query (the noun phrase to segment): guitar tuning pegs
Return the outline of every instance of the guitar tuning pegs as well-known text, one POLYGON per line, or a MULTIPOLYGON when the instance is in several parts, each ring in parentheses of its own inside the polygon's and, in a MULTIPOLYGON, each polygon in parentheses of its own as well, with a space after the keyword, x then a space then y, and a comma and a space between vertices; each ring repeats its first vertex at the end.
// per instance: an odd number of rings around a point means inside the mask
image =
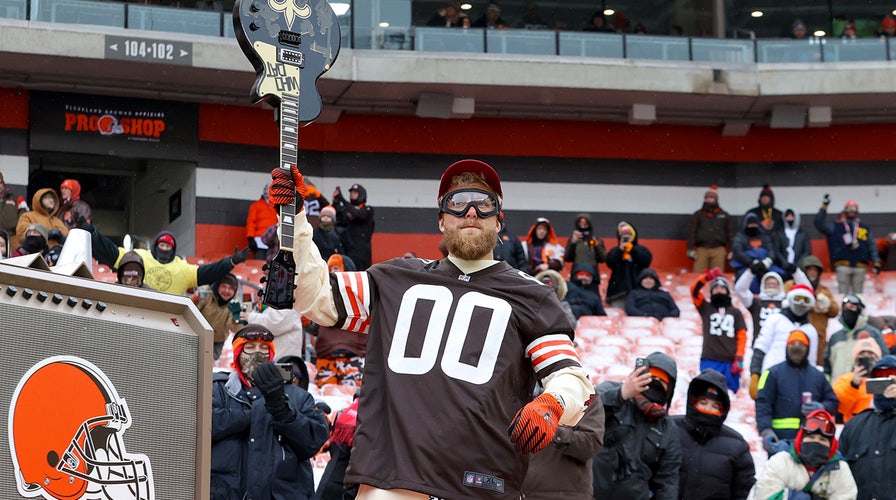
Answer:
POLYGON ((250 23, 249 27, 251 31, 257 31, 261 28, 260 24, 256 22, 251 22, 253 23, 250 23))
POLYGON ((259 2, 252 2, 249 8, 251 12, 258 12, 261 10, 261 6, 259 2))
POLYGON ((262 283, 262 284, 267 282, 267 278, 266 276, 262 276, 259 281, 262 283))
POLYGON ((269 268, 269 263, 265 263, 264 265, 263 263, 262 269, 263 271, 267 271, 269 268))

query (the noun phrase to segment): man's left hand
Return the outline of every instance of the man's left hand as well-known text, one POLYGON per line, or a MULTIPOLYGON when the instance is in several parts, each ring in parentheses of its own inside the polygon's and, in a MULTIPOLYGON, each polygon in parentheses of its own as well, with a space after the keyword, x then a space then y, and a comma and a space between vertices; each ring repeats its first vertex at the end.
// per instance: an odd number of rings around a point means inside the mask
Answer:
POLYGON ((519 410, 507 430, 516 450, 522 453, 536 453, 548 445, 553 438, 559 424, 560 417, 563 410, 560 404, 553 395, 545 393, 540 395, 519 410))
POLYGON ((248 247, 244 248, 243 250, 239 250, 238 246, 235 246, 234 252, 231 258, 233 265, 236 265, 245 261, 246 261, 249 255, 250 251, 248 247))

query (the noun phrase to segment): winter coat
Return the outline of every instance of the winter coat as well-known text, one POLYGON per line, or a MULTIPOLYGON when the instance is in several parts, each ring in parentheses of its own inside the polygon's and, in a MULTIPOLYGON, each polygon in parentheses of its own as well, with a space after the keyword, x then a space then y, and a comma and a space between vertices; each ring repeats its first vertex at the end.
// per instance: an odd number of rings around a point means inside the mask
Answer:
POLYGON ((225 342, 229 334, 238 330, 241 326, 236 321, 227 303, 221 304, 217 294, 209 287, 202 287, 192 298, 203 317, 207 320, 214 331, 214 343, 221 343, 225 342))
MULTIPOLYGON (((599 263, 606 262, 607 255, 607 251, 604 244, 594 233, 592 221, 589 214, 581 213, 576 216, 576 221, 583 219, 586 221, 588 234, 584 238, 579 240, 574 243, 570 239, 566 245, 564 258, 565 262, 589 264, 597 269, 599 263)), ((601 282, 599 274, 594 277, 598 284, 601 282)))
MULTIPOLYGON (((18 210, 16 197, 9 188, 5 188, 0 194, 0 229, 5 231, 10 235, 16 234, 15 233, 20 211, 18 210)), ((896 260, 896 255, 893 259, 896 260)))
POLYGON ((745 233, 748 223, 756 217, 748 212, 743 221, 740 231, 734 237, 732 245, 733 258, 730 265, 735 269, 737 276, 755 260, 762 260, 766 257, 771 258, 777 269, 768 268, 784 275, 783 266, 786 262, 780 238, 776 237, 776 233, 763 230, 761 224, 759 234, 755 237, 750 237, 745 233), (751 244, 755 239, 761 243, 758 247, 751 244))
MULTIPOLYGON (((896 487, 896 417, 896 408, 884 410, 878 409, 870 409, 856 415, 845 424, 840 436, 840 451, 849 464, 859 489, 858 500, 893 498, 896 487)), ((896 367, 891 358, 885 357, 874 366, 887 366, 896 367)))
POLYGON ((812 255, 808 255, 802 262, 798 271, 793 273, 793 280, 785 283, 784 292, 788 292, 795 283, 809 284, 815 290, 816 304, 808 314, 808 320, 815 328, 818 334, 819 342, 819 349, 817 361, 818 366, 823 366, 823 357, 828 344, 828 329, 829 319, 837 317, 840 312, 839 302, 829 288, 822 284, 820 279, 823 267, 819 259, 812 255), (813 283, 805 274, 807 267, 816 267, 819 272, 819 278, 813 283), (828 306, 824 309, 822 301, 818 300, 822 296, 827 298, 828 306))
POLYGON ((677 415, 671 418, 678 428, 682 454, 680 474, 679 498, 683 500, 744 500, 755 481, 755 469, 749 446, 740 433, 723 424, 730 409, 726 376, 713 370, 705 370, 694 378, 688 390, 687 415, 677 415), (703 394, 708 386, 714 387, 723 400, 723 413, 717 419, 718 425, 708 425, 695 418, 697 411, 692 405, 696 397, 703 394))
POLYGON ((568 500, 589 500, 593 498, 593 484, 591 473, 594 456, 603 448, 604 436, 604 407, 595 400, 585 411, 580 421, 574 426, 559 425, 552 441, 547 447, 530 458, 528 470, 523 486, 524 496, 527 500, 553 500, 561 498, 568 500))
POLYGON ((612 270, 607 289, 607 302, 624 297, 630 291, 636 287, 638 277, 643 269, 649 268, 652 261, 652 254, 648 248, 639 244, 637 232, 635 232, 629 246, 622 248, 621 237, 617 229, 617 240, 620 244, 609 250, 607 254, 607 266, 612 270))
POLYGON ((24 233, 29 225, 36 223, 43 225, 48 232, 57 229, 61 232, 63 236, 67 236, 69 230, 62 221, 55 216, 58 212, 60 204, 59 197, 53 189, 49 188, 38 189, 32 199, 32 210, 22 213, 18 219, 16 226, 16 234, 12 236, 13 242, 13 248, 19 248, 24 237, 24 233), (56 200, 55 209, 49 214, 40 203, 40 199, 47 193, 52 193, 56 200))
MULTIPOLYGON (((603 450, 595 457, 593 466, 594 498, 604 500, 627 500, 634 499, 677 500, 681 459, 681 447, 677 428, 667 416, 652 422, 648 421, 632 399, 622 400, 620 392, 622 383, 616 382, 603 382, 596 389, 605 410, 605 423, 606 427, 603 450)), ((669 373, 672 381, 669 394, 673 393, 677 372, 674 361, 666 354, 654 353, 647 357, 651 364, 669 373)))
POLYGON ((798 367, 788 361, 784 361, 763 372, 760 377, 756 402, 756 425, 760 433, 767 429, 773 429, 779 439, 794 439, 804 418, 801 409, 803 392, 812 392, 813 401, 821 403, 826 411, 835 416, 840 401, 822 372, 804 360, 798 367))
POLYGON ((853 354, 853 349, 860 333, 864 338, 865 334, 877 342, 883 353, 887 353, 889 349, 880 331, 872 326, 868 325, 868 311, 867 306, 860 314, 853 329, 848 329, 840 318, 838 322, 842 328, 829 337, 827 348, 825 352, 823 365, 825 374, 834 379, 845 373, 852 371, 854 359, 853 354))
POLYGON ((303 357, 304 335, 301 315, 292 308, 280 310, 268 307, 261 311, 253 311, 248 314, 247 319, 248 324, 259 324, 269 329, 274 335, 275 356, 280 359, 286 356, 292 356, 303 357))
POLYGON ((250 205, 248 212, 246 223, 246 230, 247 238, 251 239, 262 236, 269 226, 273 226, 278 224, 278 210, 262 197, 250 205))
POLYGON ((880 259, 874 238, 869 227, 857 217, 852 221, 848 221, 842 214, 838 220, 833 222, 826 222, 827 212, 823 206, 815 216, 814 223, 815 227, 827 237, 828 248, 832 270, 840 265, 852 267, 864 267, 871 263, 879 263, 880 259), (857 248, 852 248, 851 244, 845 241, 854 239, 858 242, 857 248))
POLYGON ((791 332, 796 329, 803 331, 809 338, 810 342, 808 360, 815 367, 818 357, 818 335, 814 327, 808 321, 806 316, 796 317, 789 309, 785 309, 780 312, 769 316, 761 327, 759 335, 753 342, 753 355, 750 365, 750 373, 761 373, 780 363, 784 362, 786 358, 786 343, 791 332))
POLYGON ((213 378, 212 401, 211 498, 217 500, 238 500, 251 499, 294 500, 311 499, 314 489, 313 471, 309 461, 328 438, 329 428, 324 414, 315 408, 313 396, 292 383, 283 385, 288 403, 294 414, 292 421, 274 421, 264 406, 264 398, 259 389, 243 386, 236 372, 215 374, 213 378))
POLYGON ((855 374, 849 372, 842 375, 833 382, 832 387, 839 400, 838 410, 843 419, 844 423, 848 422, 852 417, 870 407, 873 399, 873 395, 867 393, 864 379, 857 389, 851 385, 855 374))
POLYGON ((728 212, 717 206, 711 209, 702 208, 693 214, 689 223, 687 237, 688 249, 726 247, 731 244, 734 234, 734 222, 728 212))
MULTIPOLYGON (((572 279, 567 284, 567 292, 564 300, 569 304, 576 319, 582 316, 606 316, 603 306, 598 284, 594 281, 588 286, 583 286, 578 280, 572 279)), ((593 267, 587 264, 577 264, 573 266, 571 274, 574 276, 577 271, 584 270, 593 273, 597 272, 593 267)))
POLYGON ((525 249, 528 261, 529 274, 533 275, 537 274, 538 270, 536 270, 537 265, 544 263, 548 264, 548 268, 560 271, 563 267, 565 248, 559 244, 556 234, 549 220, 540 216, 531 227, 527 235, 525 249), (536 240, 536 229, 539 224, 546 224, 547 228, 547 234, 544 240, 540 241, 536 240))
POLYGON ((669 292, 660 289, 661 284, 657 273, 652 269, 645 269, 639 274, 637 285, 628 295, 626 300, 625 311, 628 316, 648 316, 661 320, 666 317, 679 317, 680 312, 669 292), (641 281, 648 276, 652 276, 656 282, 651 289, 646 289, 641 285, 641 281))
POLYGON ((495 247, 493 254, 495 260, 505 261, 514 268, 524 272, 528 272, 528 263, 525 251, 522 243, 517 237, 510 234, 506 229, 506 225, 503 224, 498 234, 498 242, 495 247))
MULTIPOLYGON (((762 474, 757 481, 751 493, 751 498, 758 500, 791 498, 784 495, 787 490, 801 491, 808 483, 810 479, 810 474, 792 450, 785 452, 778 452, 769 459, 762 474)), ((856 482, 853 478, 850 466, 837 455, 825 465, 823 471, 812 487, 812 499, 841 500, 855 500, 857 492, 856 482)))
POLYGON ((364 271, 372 265, 372 250, 371 241, 375 228, 374 209, 366 204, 366 190, 363 186, 356 184, 351 187, 358 192, 358 197, 352 201, 347 200, 341 195, 334 198, 333 205, 337 212, 336 226, 345 228, 344 236, 352 244, 345 247, 346 253, 354 262, 358 271, 364 271))
POLYGON ((796 209, 787 209, 784 213, 791 212, 794 214, 794 221, 792 225, 785 221, 783 228, 779 235, 782 246, 783 255, 787 262, 792 264, 799 265, 805 257, 811 255, 811 244, 809 236, 805 231, 801 229, 801 217, 799 213, 796 209))
POLYGON ((323 260, 327 260, 332 254, 345 254, 346 250, 344 249, 340 235, 335 228, 331 230, 326 231, 318 227, 313 229, 313 242, 317 247, 323 260))

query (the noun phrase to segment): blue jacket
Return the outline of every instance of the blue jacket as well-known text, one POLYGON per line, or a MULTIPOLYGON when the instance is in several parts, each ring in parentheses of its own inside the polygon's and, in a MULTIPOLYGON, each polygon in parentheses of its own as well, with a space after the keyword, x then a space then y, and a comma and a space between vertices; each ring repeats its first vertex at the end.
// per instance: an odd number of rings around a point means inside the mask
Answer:
POLYGON ((858 219, 852 222, 843 221, 826 223, 826 210, 821 207, 814 220, 815 227, 827 237, 828 247, 832 268, 838 265, 846 265, 853 267, 860 265, 866 266, 870 263, 879 263, 880 259, 875 242, 870 229, 858 219), (859 245, 855 249, 843 239, 848 230, 850 237, 855 233, 859 245), (854 228, 857 223, 859 228, 854 228))
POLYGON ((825 410, 835 416, 839 405, 839 400, 822 372, 804 360, 801 365, 796 366, 785 360, 762 373, 760 377, 758 396, 756 402, 756 423, 760 433, 766 429, 773 429, 779 439, 794 440, 804 418, 801 409, 803 392, 812 392, 813 400, 822 404, 825 410))
POLYGON ((293 421, 275 422, 264 407, 264 398, 259 389, 244 387, 235 371, 229 374, 214 374, 212 393, 212 461, 210 498, 217 500, 271 500, 295 500, 310 499, 314 491, 313 472, 309 461, 328 438, 329 430, 324 414, 315 408, 313 397, 303 389, 290 384, 285 386, 288 403, 295 413, 293 421))

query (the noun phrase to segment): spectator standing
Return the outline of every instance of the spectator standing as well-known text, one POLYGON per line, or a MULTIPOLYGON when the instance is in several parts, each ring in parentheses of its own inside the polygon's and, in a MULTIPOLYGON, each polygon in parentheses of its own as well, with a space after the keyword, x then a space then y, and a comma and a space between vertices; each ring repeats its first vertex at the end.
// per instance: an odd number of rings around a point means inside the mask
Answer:
MULTIPOLYGON (((744 218, 742 230, 735 235, 733 240, 731 265, 735 272, 735 279, 737 279, 749 268, 756 278, 763 276, 766 272, 773 271, 783 276, 787 274, 783 266, 785 261, 779 244, 781 240, 771 231, 763 230, 759 218, 753 213, 748 212, 744 218)), ((750 284, 750 289, 754 294, 759 292, 759 284, 757 279, 750 284)))
POLYGON ((325 206, 319 210, 319 225, 313 229, 313 241, 317 247, 323 259, 328 259, 334 254, 345 254, 342 239, 335 226, 336 214, 336 210, 331 206, 325 206))
MULTIPOLYGON (((567 283, 559 273, 551 269, 548 269, 537 274, 535 278, 541 282, 553 288, 562 307, 573 328, 577 328, 578 319, 572 309, 571 305, 568 301, 564 300, 567 296, 569 287, 567 283)), ((598 294, 598 304, 600 304, 600 299, 598 294)))
POLYGON ((607 500, 638 499, 675 500, 679 498, 679 473, 681 462, 681 445, 676 426, 666 417, 673 393, 677 376, 675 361, 664 353, 654 352, 647 356, 649 367, 638 367, 621 382, 602 382, 596 389, 605 412, 605 446, 595 458, 593 466, 594 498, 607 500))
POLYGON ((837 411, 839 400, 823 373, 808 363, 809 347, 809 338, 802 330, 793 330, 786 343, 786 359, 763 372, 758 385, 758 396, 756 400, 756 420, 757 428, 768 451, 770 445, 781 439, 793 440, 796 436, 804 417, 813 411, 823 409, 833 414, 837 411), (811 393, 811 400, 807 401, 803 398, 804 393, 811 393))
POLYGON ((92 221, 92 210, 88 203, 81 199, 81 186, 78 180, 72 179, 66 179, 60 184, 61 205, 57 215, 63 222, 68 229, 75 228, 79 216, 88 221, 92 221))
POLYGON ((706 369, 692 380, 688 388, 686 414, 671 417, 678 428, 682 454, 679 489, 679 500, 701 499, 706 500, 745 500, 755 481, 755 469, 749 445, 737 431, 724 424, 730 409, 730 400, 727 389, 727 378, 716 370, 706 369))
POLYGON ((117 283, 128 286, 151 290, 153 289, 144 283, 145 271, 143 260, 137 252, 130 251, 125 253, 119 263, 116 271, 117 275, 117 283))
MULTIPOLYGON (((4 230, 8 236, 15 234, 19 215, 28 210, 27 204, 22 196, 16 197, 10 188, 6 184, 2 172, 0 172, 0 229, 4 230)), ((7 246, 11 248, 12 244, 7 246)))
POLYGON ((853 368, 851 372, 843 374, 835 379, 832 385, 833 389, 839 400, 838 411, 844 423, 848 422, 853 417, 871 406, 872 400, 872 395, 867 393, 865 381, 871 374, 873 367, 881 358, 882 352, 877 342, 868 338, 863 338, 856 343, 853 349, 853 368))
POLYGON ((587 407, 580 421, 573 426, 563 425, 558 426, 555 437, 547 447, 531 457, 523 489, 525 500, 555 500, 560 498, 570 500, 593 500, 592 470, 594 457, 602 450, 604 439, 605 415, 603 405, 596 402, 587 407))
POLYGON ((248 245, 253 253, 253 258, 259 260, 265 260, 266 253, 268 249, 268 245, 263 241, 262 237, 267 229, 272 226, 277 226, 278 222, 278 212, 269 200, 269 184, 265 184, 260 198, 250 205, 246 221, 246 230, 248 245))
POLYGON ((809 339, 809 352, 808 363, 815 368, 818 357, 818 333, 808 320, 808 313, 815 304, 814 294, 811 288, 807 285, 798 284, 793 286, 787 293, 783 302, 781 311, 768 317, 761 327, 759 335, 753 343, 753 354, 750 365, 751 380, 750 385, 750 394, 755 400, 761 373, 786 360, 786 346, 791 333, 795 330, 799 330, 805 333, 809 339))
POLYGON ((345 229, 345 237, 350 244, 344 244, 347 254, 353 261, 358 271, 364 271, 372 265, 372 250, 371 241, 375 228, 374 209, 367 204, 367 193, 364 187, 357 183, 350 186, 350 199, 346 200, 342 194, 341 190, 338 186, 333 193, 333 205, 337 212, 336 225, 345 229))
POLYGON ((498 29, 504 29, 508 23, 501 17, 501 8, 496 2, 490 2, 488 5, 485 13, 470 25, 475 28, 498 29))
POLYGON ((239 287, 239 282, 233 274, 227 273, 209 287, 202 287, 190 298, 214 330, 213 357, 216 361, 220 356, 225 342, 230 333, 239 329, 239 325, 236 321, 229 307, 229 303, 234 297, 239 287))
MULTIPOLYGON (((891 498, 896 490, 896 427, 896 384, 891 384, 884 392, 873 396, 873 408, 856 415, 846 423, 841 434, 841 451, 847 462, 858 486, 858 496, 852 496, 861 500, 869 500, 883 498, 891 498)), ((889 355, 884 357, 873 366, 870 377, 888 377, 896 381, 896 356, 889 355)))
POLYGON ((823 368, 825 373, 833 381, 845 373, 852 371, 853 361, 853 350, 856 344, 860 339, 869 338, 875 341, 882 352, 888 352, 888 347, 879 329, 868 324, 868 312, 862 297, 848 293, 842 300, 839 322, 842 328, 830 336, 824 356, 823 368))
POLYGON ((547 218, 539 217, 531 227, 527 236, 525 248, 528 258, 529 274, 533 276, 546 269, 562 270, 564 260, 564 247, 560 245, 553 227, 547 218))
POLYGON ((649 268, 652 260, 652 254, 649 249, 638 242, 638 235, 633 226, 622 220, 617 226, 617 235, 618 245, 607 252, 607 264, 611 271, 607 292, 607 303, 612 307, 623 309, 625 305, 625 301, 630 290, 634 289, 638 281, 638 277, 643 269, 649 268))
POLYGON ((819 343, 817 366, 823 366, 823 357, 828 344, 827 334, 829 319, 837 317, 840 311, 838 303, 830 289, 823 284, 821 278, 823 267, 820 260, 812 254, 803 259, 798 270, 793 274, 793 281, 785 282, 785 290, 789 291, 795 283, 808 285, 815 291, 816 301, 807 317, 809 321, 817 331, 819 343))
POLYGON ((494 254, 494 259, 500 261, 505 261, 512 267, 524 272, 528 272, 528 260, 522 242, 515 236, 510 234, 507 228, 505 220, 501 216, 501 228, 498 233, 498 241, 495 247, 494 254))
POLYGON ((750 286, 754 279, 752 271, 748 268, 735 282, 734 291, 740 299, 742 304, 751 315, 753 329, 752 334, 753 344, 759 335, 762 326, 767 318, 780 312, 785 295, 783 279, 778 273, 771 271, 761 277, 759 294, 755 294, 750 291, 750 286))
MULTIPOLYGON (((760 226, 764 232, 771 232, 778 233, 782 231, 784 226, 783 213, 775 207, 775 199, 773 191, 768 184, 765 184, 760 193, 757 206, 747 211, 745 218, 748 214, 752 214, 756 216, 760 226)), ((760 275, 763 273, 756 273, 760 275)))
POLYGON ((786 271, 791 274, 795 271, 797 267, 807 256, 811 255, 811 244, 809 236, 801 227, 801 218, 799 213, 795 209, 789 208, 784 211, 784 221, 783 230, 781 234, 784 255, 787 265, 784 266, 786 271))
POLYGON ((832 415, 822 409, 810 414, 797 433, 796 438, 787 452, 779 452, 769 459, 751 494, 752 498, 761 499, 785 498, 792 499, 810 499, 851 500, 856 498, 857 486, 853 476, 854 471, 837 452, 838 444, 835 435, 836 429, 832 415))
POLYGON ((426 26, 437 27, 459 28, 463 26, 463 20, 467 17, 460 9, 459 5, 456 1, 451 0, 444 7, 440 9, 427 21, 426 26))
MULTIPOLYGON (((135 249, 142 259, 146 270, 145 282, 154 289, 161 292, 183 295, 191 288, 215 282, 233 269, 234 266, 246 260, 249 254, 248 247, 242 250, 235 248, 233 254, 216 262, 200 266, 195 265, 176 255, 176 241, 172 233, 163 230, 153 239, 150 250, 142 249, 135 249)), ((91 224, 84 221, 79 221, 79 228, 86 230, 92 234, 92 248, 93 256, 99 263, 112 267, 116 267, 127 250, 116 245, 91 224)))
POLYGON ((668 317, 679 317, 680 312, 671 295, 666 291, 661 289, 661 282, 656 272, 652 268, 641 270, 636 288, 629 293, 626 302, 625 311, 628 316, 642 316, 653 317, 659 320, 668 317))
POLYGON ((568 283, 565 301, 568 302, 576 319, 586 315, 591 316, 606 316, 601 297, 598 285, 595 283, 594 276, 597 271, 590 265, 581 263, 583 264, 575 264, 572 269, 571 278, 568 283))
POLYGON ((852 200, 847 201, 836 222, 826 222, 827 208, 830 202, 830 196, 825 194, 821 207, 815 217, 814 225, 827 239, 832 267, 836 273, 840 294, 862 294, 867 269, 870 265, 875 274, 879 273, 881 265, 876 243, 869 227, 860 220, 858 203, 852 200))
POLYGON ((720 207, 718 189, 717 185, 712 185, 705 193, 702 207, 692 215, 688 226, 687 251, 688 257, 694 260, 693 272, 701 273, 714 268, 724 269, 725 265, 734 235, 734 224, 729 213, 720 207))
POLYGON ((51 188, 45 188, 37 190, 32 199, 32 210, 22 213, 17 221, 16 230, 16 234, 13 238, 13 247, 18 248, 23 240, 25 231, 30 225, 36 223, 42 225, 48 233, 50 230, 57 229, 61 232, 63 236, 67 236, 68 230, 61 220, 55 217, 59 210, 60 203, 59 198, 55 191, 51 188))
MULTIPOLYGON (((581 213, 576 216, 573 232, 568 240, 565 250, 564 257, 565 262, 570 262, 574 264, 581 263, 589 264, 598 270, 598 264, 606 262, 607 252, 603 242, 595 236, 591 218, 589 214, 581 213)), ((594 277, 598 285, 600 284, 600 277, 599 273, 594 277)))
POLYGON ((746 325, 741 311, 732 305, 730 285, 719 269, 715 268, 697 279, 691 286, 692 300, 702 320, 703 345, 700 362, 700 370, 713 369, 726 377, 729 389, 736 393, 739 389, 746 343, 746 325), (705 299, 701 289, 708 283, 710 301, 705 299))
MULTIPOLYGON (((376 264, 364 273, 330 273, 312 248, 310 224, 301 216, 296 218, 297 309, 322 326, 337 326, 369 335, 364 384, 374 390, 361 396, 352 457, 345 481, 360 484, 359 495, 383 495, 383 489, 454 498, 495 494, 519 497, 528 461, 526 454, 540 451, 553 439, 559 423, 575 425, 594 390, 573 349, 572 331, 553 290, 522 275, 505 263, 492 260, 503 196, 498 175, 487 163, 467 159, 453 163, 442 175, 437 198, 440 209, 438 222, 448 256, 438 261, 399 258, 376 264), (461 354, 461 347, 471 342, 484 347, 480 356, 461 354), (421 345, 423 357, 405 354, 404 345, 421 345), (532 400, 536 377, 544 382, 545 392, 532 400), (451 453, 445 453, 445 436, 451 436, 451 453), (484 307, 493 314, 474 313, 473 306, 484 307), (435 326, 424 331, 410 326, 431 323, 435 326), (417 306, 433 302, 435 309, 417 306)), ((302 175, 294 166, 291 176, 280 170, 273 170, 272 197, 276 204, 288 203, 304 191, 302 175)))
POLYGON ((329 433, 326 417, 316 408, 313 397, 298 386, 285 383, 278 367, 271 362, 275 355, 272 333, 260 325, 249 324, 236 332, 233 339, 233 372, 214 374, 212 390, 212 419, 211 480, 210 497, 219 500, 263 499, 275 498, 310 499, 314 491, 313 473, 309 460, 325 442, 329 433))
POLYGON ((330 206, 330 202, 322 194, 312 183, 308 182, 306 185, 306 193, 304 199, 304 209, 306 213, 306 217, 314 228, 318 227, 320 219, 320 212, 325 206, 330 206))

